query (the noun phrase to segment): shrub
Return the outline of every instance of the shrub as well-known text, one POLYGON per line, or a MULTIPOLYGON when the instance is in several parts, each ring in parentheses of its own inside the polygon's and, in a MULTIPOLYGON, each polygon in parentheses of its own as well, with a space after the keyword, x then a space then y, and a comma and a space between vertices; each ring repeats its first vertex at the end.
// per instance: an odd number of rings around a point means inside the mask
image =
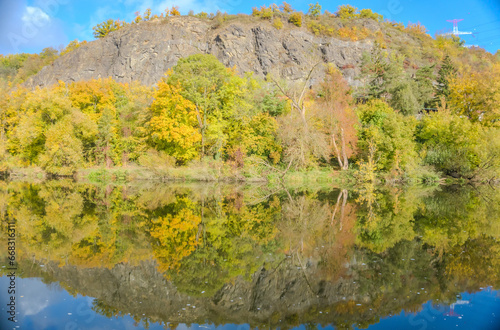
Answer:
POLYGON ((298 12, 295 12, 291 14, 288 21, 293 24, 297 26, 297 27, 301 27, 302 25, 302 14, 298 12))
POLYGON ((382 22, 383 20, 383 15, 377 14, 379 13, 375 13, 370 9, 362 9, 359 14, 359 17, 362 18, 368 18, 376 20, 374 21, 382 22))
POLYGON ((369 35, 369 30, 365 28, 357 29, 359 28, 355 26, 353 27, 343 27, 338 30, 339 36, 344 39, 350 39, 351 41, 355 41, 364 39, 368 37, 369 35))
POLYGON ((180 16, 179 7, 177 6, 172 6, 172 7, 170 11, 170 15, 173 16, 180 16))
POLYGON ((406 29, 408 32, 418 34, 425 34, 429 31, 425 28, 425 26, 420 23, 421 22, 413 23, 409 22, 409 23, 406 29))
POLYGON ((319 3, 314 4, 316 5, 310 4, 309 6, 308 15, 312 17, 318 17, 321 13, 321 8, 322 8, 319 4, 319 3))
POLYGON ((357 18, 359 17, 358 10, 357 8, 350 5, 343 5, 338 7, 338 11, 334 14, 336 14, 336 17, 338 17, 342 19, 350 19, 357 18))
POLYGON ((87 43, 85 40, 81 42, 80 42, 76 39, 75 39, 68 44, 65 49, 61 51, 60 56, 61 56, 70 52, 74 50, 87 43))
POLYGON ((252 16, 259 17, 263 19, 266 19, 271 20, 273 17, 273 7, 271 6, 267 7, 262 5, 260 9, 256 8, 257 7, 252 8, 252 16))
POLYGON ((124 23, 118 20, 114 20, 110 19, 92 28, 94 32, 93 33, 94 37, 97 38, 102 38, 114 31, 119 29, 125 25, 124 23))
POLYGON ((283 28, 283 23, 280 18, 275 18, 273 22, 273 26, 278 30, 281 30, 279 29, 283 28))
POLYGON ((194 16, 200 18, 204 19, 207 19, 208 17, 208 13, 205 12, 201 12, 197 14, 194 16))

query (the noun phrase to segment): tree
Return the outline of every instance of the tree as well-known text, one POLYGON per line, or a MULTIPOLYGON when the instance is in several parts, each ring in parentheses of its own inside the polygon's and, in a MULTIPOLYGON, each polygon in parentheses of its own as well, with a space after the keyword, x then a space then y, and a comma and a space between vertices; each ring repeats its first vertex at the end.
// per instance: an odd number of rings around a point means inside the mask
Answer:
POLYGON ((283 12, 287 14, 289 14, 293 12, 294 12, 294 10, 291 6, 291 5, 285 2, 283 2, 283 4, 278 7, 283 11, 281 12, 283 12))
POLYGON ((201 146, 201 134, 198 128, 197 113, 195 109, 195 105, 181 95, 179 89, 163 81, 158 84, 158 88, 153 102, 151 106, 152 117, 148 125, 151 142, 157 149, 163 150, 175 158, 181 164, 183 164, 199 155, 199 150, 201 146))
POLYGON ((143 20, 146 21, 150 20, 151 18, 151 14, 152 12, 150 8, 147 8, 144 13, 143 16, 143 20))
POLYGON ((310 129, 308 121, 309 117, 307 97, 307 88, 314 72, 319 63, 315 63, 310 69, 301 87, 297 90, 290 88, 283 87, 276 79, 270 78, 278 89, 291 104, 292 112, 285 117, 280 118, 280 138, 284 147, 286 160, 289 161, 288 168, 295 162, 296 166, 307 167, 315 163, 316 158, 328 159, 327 142, 318 134, 322 134, 318 130, 310 129))
POLYGON ((309 9, 307 14, 312 17, 313 17, 317 18, 321 13, 321 5, 319 5, 319 3, 314 4, 316 5, 311 4, 309 5, 309 9))
POLYGON ((496 176, 499 168, 500 156, 500 131, 494 127, 486 127, 477 122, 471 122, 468 118, 454 114, 446 110, 442 110, 424 117, 418 126, 417 137, 421 145, 424 162, 435 167, 439 171, 451 176, 472 179, 478 177, 489 177, 496 176))
POLYGON ((201 155, 203 156, 209 153, 207 147, 212 149, 211 154, 219 156, 227 141, 227 136, 223 129, 235 111, 234 107, 242 97, 244 91, 237 88, 244 82, 234 72, 228 69, 212 55, 197 54, 179 60, 177 64, 168 75, 167 79, 167 83, 173 86, 178 86, 181 95, 186 99, 192 102, 195 106, 196 116, 201 137, 201 155))
POLYGON ((337 158, 339 165, 342 170, 347 170, 349 166, 348 159, 354 154, 356 147, 357 139, 355 127, 357 123, 357 117, 352 107, 353 101, 350 88, 339 70, 330 65, 326 71, 325 77, 319 88, 318 95, 320 98, 314 103, 317 110, 316 116, 321 120, 324 133, 331 137, 332 148, 332 152, 337 158))
POLYGON ((417 89, 416 96, 421 107, 431 107, 434 95, 434 84, 435 77, 434 70, 435 64, 428 66, 424 66, 418 69, 415 75, 416 75, 415 80, 417 89))
POLYGON ((170 15, 173 16, 180 16, 179 7, 177 6, 172 6, 172 7, 170 11, 170 15))
POLYGON ((407 115, 416 115, 421 109, 421 105, 416 96, 415 95, 415 91, 416 87, 414 82, 410 80, 406 79, 397 84, 391 91, 391 95, 390 104, 394 109, 399 110, 402 114, 407 115))
POLYGON ((296 110, 302 120, 304 127, 308 128, 307 127, 307 122, 306 115, 307 109, 305 104, 307 87, 308 87, 314 71, 320 63, 317 63, 312 66, 307 75, 303 84, 298 93, 292 90, 287 90, 275 79, 271 78, 276 87, 280 90, 283 95, 291 102, 292 108, 294 110, 296 110))
POLYGON ((118 20, 108 19, 107 21, 103 22, 92 28, 94 32, 93 33, 94 37, 97 38, 103 38, 108 35, 108 34, 121 28, 125 25, 125 23, 118 20))
POLYGON ((111 108, 105 108, 102 113, 97 123, 98 131, 96 145, 95 149, 96 153, 96 159, 98 164, 105 164, 109 169, 113 164, 113 157, 114 149, 116 145, 115 140, 115 127, 116 123, 115 118, 115 109, 111 108))
POLYGON ((472 121, 481 123, 486 126, 500 126, 500 64, 496 63, 489 68, 476 72, 465 72, 449 81, 447 99, 451 110, 460 115, 464 115, 472 121))
POLYGON ((370 18, 374 20, 379 22, 383 22, 383 16, 377 13, 375 13, 370 9, 361 9, 361 11, 359 13, 359 17, 362 18, 370 18))
POLYGON ((449 84, 451 79, 453 79, 456 75, 457 71, 450 58, 449 55, 446 55, 443 60, 440 68, 438 72, 438 76, 437 81, 435 95, 435 102, 438 103, 443 95, 447 101, 450 93, 449 88, 449 84))
POLYGON ((390 67, 387 60, 387 54, 383 53, 382 49, 378 43, 375 43, 370 53, 371 54, 365 53, 362 56, 362 65, 361 67, 363 80, 365 80, 365 86, 362 92, 363 97, 368 98, 381 98, 383 94, 387 92, 387 83, 385 79, 386 73, 390 67))
POLYGON ((56 175, 71 175, 75 172, 82 161, 82 143, 73 135, 73 126, 69 117, 67 117, 52 126, 47 130, 45 144, 45 151, 40 157, 40 164, 48 173, 56 175))
POLYGON ((29 115, 25 115, 20 118, 19 123, 16 127, 13 133, 14 136, 11 140, 11 149, 13 153, 17 153, 19 154, 31 165, 36 163, 38 159, 38 155, 43 152, 43 150, 45 143, 45 134, 44 136, 45 127, 40 114, 31 114, 29 115))
POLYGON ((61 56, 70 52, 74 50, 87 43, 85 40, 81 42, 78 41, 78 39, 76 39, 72 41, 61 51, 60 56, 61 56))
POLYGON ((397 176, 401 175, 406 171, 415 166, 418 160, 416 148, 416 144, 413 138, 416 122, 415 118, 411 117, 406 117, 394 111, 388 104, 381 100, 372 100, 367 103, 358 107, 357 112, 361 124, 358 130, 358 135, 359 139, 358 144, 362 159, 368 159, 371 155, 376 161, 376 167, 381 170, 386 171, 391 171, 397 176))
POLYGON ((336 17, 338 17, 342 19, 351 19, 356 18, 359 16, 357 8, 350 5, 341 5, 340 7, 339 5, 337 12, 335 13, 336 17))

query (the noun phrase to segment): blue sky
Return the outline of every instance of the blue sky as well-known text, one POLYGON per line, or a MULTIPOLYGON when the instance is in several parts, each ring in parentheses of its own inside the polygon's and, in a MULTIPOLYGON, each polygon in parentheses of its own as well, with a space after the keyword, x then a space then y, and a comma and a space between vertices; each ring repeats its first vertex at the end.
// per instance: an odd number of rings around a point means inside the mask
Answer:
MULTIPOLYGON (((186 14, 189 10, 210 12, 225 11, 231 14, 242 13, 251 13, 251 7, 272 4, 264 0, 174 0, 60 0, 0 0, 0 12, 2 16, 0 23, 0 54, 6 54, 22 52, 39 52, 44 48, 49 46, 59 49, 75 39, 93 41, 92 27, 109 18, 131 21, 136 11, 142 12, 147 8, 151 8, 154 13, 161 13, 164 9, 173 5, 179 6, 182 14, 186 14)), ((352 0, 348 1, 320 1, 323 9, 334 13, 338 6, 347 3, 359 8, 369 8, 384 15, 388 19, 404 23, 419 22, 426 26, 432 36, 437 32, 444 32, 452 29, 453 25, 445 20, 452 19, 464 19, 459 25, 459 30, 475 32, 475 36, 463 36, 467 44, 480 46, 493 53, 500 49, 500 0, 352 0)), ((289 1, 293 8, 306 12, 311 1, 289 1)))

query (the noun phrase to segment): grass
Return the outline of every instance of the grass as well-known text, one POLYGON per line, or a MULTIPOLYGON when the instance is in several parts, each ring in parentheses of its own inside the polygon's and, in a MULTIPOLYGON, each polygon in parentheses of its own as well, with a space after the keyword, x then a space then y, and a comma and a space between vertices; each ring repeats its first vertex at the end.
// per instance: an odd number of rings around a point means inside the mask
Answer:
MULTIPOLYGON (((283 175, 284 169, 271 167, 250 162, 245 164, 243 168, 239 168, 228 162, 204 159, 200 161, 193 162, 185 166, 165 165, 164 161, 159 165, 142 166, 133 164, 122 167, 95 167, 79 169, 72 178, 77 181, 98 184, 117 184, 133 182, 174 182, 185 183, 189 182, 234 183, 242 183, 247 184, 260 183, 270 187, 284 186, 292 189, 307 187, 315 189, 337 187, 355 187, 358 183, 356 176, 357 170, 338 171, 331 168, 315 168, 304 170, 290 170, 283 175)), ((408 185, 412 186, 423 185, 439 185, 465 184, 471 181, 463 178, 443 177, 440 173, 436 173, 427 168, 420 168, 404 177, 394 178, 388 173, 377 173, 378 180, 377 184, 388 185, 408 185)), ((5 179, 14 180, 42 181, 50 177, 39 167, 29 167, 25 168, 14 168, 4 174, 5 179)), ((481 180, 474 183, 499 183, 494 180, 481 180)))
POLYGON ((32 180, 36 181, 40 180, 44 180, 47 178, 47 174, 39 167, 31 166, 32 167, 20 168, 15 168, 11 169, 8 173, 8 178, 12 180, 20 179, 27 180, 32 180))

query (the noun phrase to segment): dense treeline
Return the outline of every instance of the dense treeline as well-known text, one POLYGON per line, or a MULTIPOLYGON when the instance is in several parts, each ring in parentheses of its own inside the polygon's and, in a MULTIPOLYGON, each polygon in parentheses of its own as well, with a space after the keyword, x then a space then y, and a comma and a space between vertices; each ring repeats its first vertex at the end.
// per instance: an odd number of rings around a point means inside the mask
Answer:
POLYGON ((457 74, 448 57, 444 59, 437 77, 428 67, 420 69, 414 77, 405 77, 405 72, 380 54, 377 48, 366 56, 365 72, 366 80, 365 89, 357 91, 358 103, 338 69, 328 67, 323 82, 309 90, 302 88, 302 97, 291 87, 285 87, 271 78, 268 82, 260 81, 249 74, 239 78, 234 70, 226 68, 212 55, 195 55, 181 60, 154 89, 134 84, 121 84, 109 79, 69 83, 32 91, 19 87, 2 98, 2 125, 1 158, 3 171, 20 166, 40 165, 46 172, 56 175, 72 175, 78 168, 94 166, 124 166, 132 162, 151 167, 158 165, 187 165, 193 162, 225 162, 238 170, 252 164, 301 168, 322 166, 349 169, 349 159, 356 161, 360 180, 372 181, 376 171, 388 173, 394 178, 418 176, 423 172, 428 179, 431 170, 458 177, 474 178, 478 174, 493 177, 498 169, 498 115, 499 80, 500 64, 494 63, 488 71, 457 74), (439 110, 418 120, 414 116, 427 104, 436 105, 439 110), (434 88, 434 79, 440 82, 434 88), (432 168, 422 170, 427 164, 432 168))
MULTIPOLYGON (((382 20, 379 14, 342 5, 336 14, 321 13, 321 5, 312 5, 307 15, 297 12, 285 3, 282 7, 272 6, 253 10, 253 19, 276 19, 298 13, 309 23, 333 24, 339 20, 353 28, 362 20, 372 20, 384 28, 371 37, 374 43, 372 51, 363 55, 360 79, 362 87, 353 90, 343 78, 339 68, 321 64, 312 65, 304 75, 304 83, 283 82, 271 75, 262 80, 249 73, 239 77, 234 69, 227 68, 211 55, 194 55, 180 60, 154 88, 143 86, 137 83, 123 84, 107 79, 57 84, 49 88, 29 90, 17 84, 59 55, 56 51, 46 50, 39 55, 20 54, 0 57, 1 98, 0 171, 7 172, 20 167, 38 166, 51 175, 71 175, 79 168, 139 165, 153 170, 166 169, 161 175, 168 176, 168 168, 198 166, 218 169, 219 176, 264 176, 272 172, 283 176, 289 169, 331 168, 345 170, 353 169, 359 181, 374 181, 381 177, 390 180, 436 181, 442 175, 472 179, 494 179, 500 169, 500 59, 480 49, 465 49, 455 37, 432 39, 421 25, 400 26, 382 20), (418 40, 421 46, 420 52, 395 45, 388 35, 387 29, 418 40), (322 81, 311 86, 309 77, 315 72, 324 72, 322 81)), ((114 28, 101 25, 95 28, 97 38, 126 25, 109 22, 114 28)), ((155 18, 149 12, 138 16, 136 23, 155 18)), ((61 53, 68 52, 82 45, 75 40, 61 53)), ((168 14, 178 16, 177 8, 173 8, 168 14)), ((325 29, 327 35, 342 37, 325 29)))

